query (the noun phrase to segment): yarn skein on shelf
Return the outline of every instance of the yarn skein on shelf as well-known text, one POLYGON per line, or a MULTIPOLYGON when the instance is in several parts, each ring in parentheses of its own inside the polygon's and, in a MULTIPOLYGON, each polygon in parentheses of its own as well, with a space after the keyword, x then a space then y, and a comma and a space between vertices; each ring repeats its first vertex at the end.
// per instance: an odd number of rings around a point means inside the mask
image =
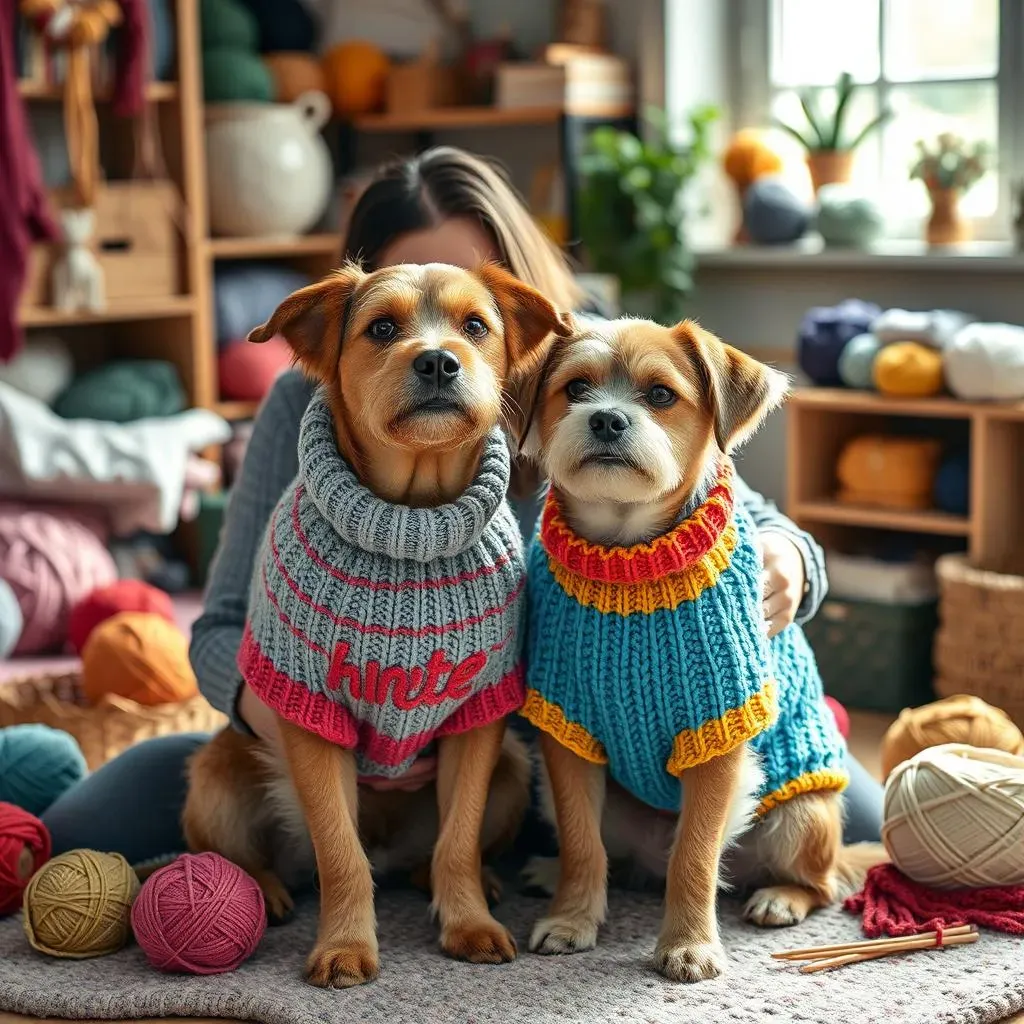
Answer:
POLYGON ((132 910, 131 919, 137 941, 151 964, 160 970, 206 975, 232 971, 252 955, 263 936, 267 924, 264 898, 255 880, 236 865, 215 853, 185 854, 155 873, 146 881, 132 910))
POLYGON ((953 743, 1000 750, 1016 755, 1024 755, 1024 735, 1005 712, 972 695, 958 694, 919 707, 904 709, 886 732, 881 743, 881 758, 883 774, 887 777, 896 766, 928 748, 953 743))
POLYGON ((39 952, 62 958, 81 959, 113 953, 122 948, 130 937, 130 910, 140 888, 138 877, 122 855, 82 849, 70 851, 53 859, 33 876, 24 893, 24 929, 30 945, 39 952))
POLYGON ((894 864, 911 880, 938 889, 1024 885, 1024 758, 996 750, 957 744, 948 744, 925 750, 899 765, 889 777, 885 787, 882 840, 894 864))
POLYGON ((67 733, 42 724, 32 723, 11 726, 0 730, 0 801, 16 805, 32 814, 41 814, 68 789, 84 777, 87 771, 86 761, 75 739, 67 733))
POLYGON ((944 382, 942 354, 918 342, 907 341, 885 345, 875 358, 872 371, 874 383, 881 393, 895 397, 928 397, 942 392, 944 382))
POLYGON ((21 808, 11 803, 0 802, 0 918, 21 909, 23 893, 34 873, 49 859, 51 852, 51 838, 48 830, 38 818, 21 808))
POLYGON ((96 588, 79 601, 71 610, 69 621, 69 638, 74 651, 81 654, 93 630, 102 623, 122 612, 139 612, 155 614, 171 623, 175 622, 173 602, 166 592, 138 579, 122 579, 103 587, 96 588))

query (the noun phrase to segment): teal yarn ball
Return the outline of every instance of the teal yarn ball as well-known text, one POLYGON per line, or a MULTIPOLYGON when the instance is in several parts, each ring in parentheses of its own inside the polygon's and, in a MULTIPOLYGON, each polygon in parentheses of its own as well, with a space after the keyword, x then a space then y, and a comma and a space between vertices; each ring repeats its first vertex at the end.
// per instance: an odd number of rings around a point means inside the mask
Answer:
POLYGON ((259 22, 246 5, 235 0, 201 0, 200 9, 200 21, 201 41, 204 49, 224 47, 257 53, 259 48, 260 34, 259 22))
POLYGON ((229 47, 218 47, 203 50, 204 99, 208 103, 248 102, 271 103, 274 93, 274 80, 267 66, 258 55, 245 50, 229 47))
POLYGON ((9 583, 0 577, 0 660, 8 657, 14 649, 20 638, 24 624, 22 611, 16 596, 9 583))
POLYGON ((182 412, 186 406, 186 397, 177 369, 172 363, 159 360, 123 360, 106 363, 74 379, 54 403, 54 410, 64 419, 87 419, 123 423, 145 418, 170 416, 182 412))
POLYGON ((818 193, 818 209, 816 225, 826 246, 833 247, 865 248, 871 245, 881 234, 884 224, 879 205, 848 184, 831 184, 822 186, 818 193))
POLYGON ((873 367, 882 345, 872 334, 864 333, 854 337, 844 346, 838 361, 838 371, 840 379, 847 387, 859 389, 873 389, 873 367))
POLYGON ((37 816, 43 813, 68 789, 86 775, 87 767, 85 759, 76 741, 68 733, 40 724, 13 725, 0 731, 0 802, 12 803, 37 816))

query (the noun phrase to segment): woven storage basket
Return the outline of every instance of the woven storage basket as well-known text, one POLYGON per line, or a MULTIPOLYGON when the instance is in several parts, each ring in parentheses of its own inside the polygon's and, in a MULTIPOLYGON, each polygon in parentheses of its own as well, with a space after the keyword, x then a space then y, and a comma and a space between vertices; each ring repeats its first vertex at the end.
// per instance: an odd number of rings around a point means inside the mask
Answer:
POLYGON ((1020 728, 1024 728, 1024 577, 972 568, 963 555, 946 555, 938 560, 936 567, 940 590, 940 624, 935 644, 936 689, 941 697, 964 693, 975 695, 1006 712, 1020 728))
POLYGON ((99 704, 90 704, 82 694, 79 673, 33 675, 0 683, 0 727, 30 723, 40 723, 68 732, 78 742, 90 769, 94 770, 132 745, 152 737, 187 732, 212 732, 226 724, 226 717, 215 710, 200 696, 179 703, 145 706, 115 695, 106 695, 99 704))

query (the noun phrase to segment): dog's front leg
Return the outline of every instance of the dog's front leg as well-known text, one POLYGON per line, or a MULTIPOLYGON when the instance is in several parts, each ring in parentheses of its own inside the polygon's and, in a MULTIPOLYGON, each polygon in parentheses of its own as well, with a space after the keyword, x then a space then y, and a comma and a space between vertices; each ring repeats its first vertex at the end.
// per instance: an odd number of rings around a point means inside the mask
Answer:
POLYGON ((545 732, 540 740, 551 787, 556 816, 559 845, 559 879, 549 914, 535 925, 530 940, 530 951, 546 954, 565 954, 593 948, 596 944, 599 925, 604 921, 607 909, 607 857, 601 836, 601 826, 606 784, 605 766, 583 760, 545 732))
POLYGON ((316 986, 342 988, 374 980, 379 969, 371 869, 358 835, 357 774, 354 753, 281 719, 281 735, 291 777, 305 815, 315 852, 321 895, 321 906, 317 942, 307 961, 307 979, 316 986))
POLYGON ((716 977, 726 969, 726 956, 719 938, 716 904, 720 860, 730 814, 742 776, 746 752, 744 744, 728 753, 688 769, 682 774, 683 794, 681 813, 668 865, 664 918, 655 954, 655 964, 659 972, 672 980, 699 981, 716 977))
POLYGON ((439 833, 432 860, 431 877, 434 909, 441 925, 441 946, 449 956, 476 963, 503 963, 516 959, 516 946, 513 937, 490 913, 481 877, 481 834, 491 779, 501 751, 506 722, 502 720, 470 731, 442 738, 439 743, 437 788, 440 824, 439 833))

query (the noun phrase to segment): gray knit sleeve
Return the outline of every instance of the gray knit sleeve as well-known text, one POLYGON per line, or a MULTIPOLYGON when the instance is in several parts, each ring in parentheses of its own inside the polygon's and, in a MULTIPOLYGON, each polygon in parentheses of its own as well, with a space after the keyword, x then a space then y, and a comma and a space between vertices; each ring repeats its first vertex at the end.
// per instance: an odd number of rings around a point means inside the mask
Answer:
POLYGON ((749 514, 759 532, 774 531, 782 534, 794 543, 803 558, 807 589, 796 616, 796 621, 801 624, 813 618, 825 597, 828 587, 824 552, 812 536, 779 511, 776 505, 761 494, 751 489, 743 480, 735 476, 735 492, 737 501, 749 514))
POLYGON ((279 499, 297 473, 299 427, 313 388, 297 370, 279 376, 259 411, 238 478, 231 491, 219 544, 209 572, 202 613, 193 626, 190 656, 201 692, 214 707, 230 716, 236 727, 244 727, 234 712, 242 681, 236 662, 245 624, 252 572, 269 518, 279 499))

